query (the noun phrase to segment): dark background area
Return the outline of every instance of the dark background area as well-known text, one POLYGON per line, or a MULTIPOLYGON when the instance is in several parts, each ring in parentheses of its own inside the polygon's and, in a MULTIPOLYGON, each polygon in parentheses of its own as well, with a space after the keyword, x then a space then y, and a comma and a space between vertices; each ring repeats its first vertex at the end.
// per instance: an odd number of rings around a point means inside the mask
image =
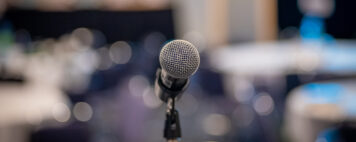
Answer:
POLYGON ((90 10, 86 10, 67 12, 43 12, 35 10, 26 10, 12 9, 5 12, 3 20, 6 21, 10 21, 15 30, 25 29, 30 33, 33 40, 51 37, 57 38, 65 33, 69 33, 74 29, 81 27, 85 27, 101 31, 106 37, 108 44, 119 40, 134 41, 138 41, 143 35, 153 31, 161 33, 169 39, 174 37, 173 19, 171 10, 143 11, 110 11, 90 10))
MULTIPOLYGON (((334 14, 330 17, 326 19, 326 32, 330 34, 336 38, 356 38, 356 27, 355 29, 356 21, 356 16, 355 18, 356 11, 355 4, 356 6, 356 1, 352 0, 335 0, 335 9, 334 14)), ((298 9, 297 0, 278 0, 278 22, 279 30, 282 30, 286 28, 291 26, 295 27, 299 27, 301 19, 303 15, 302 14, 298 9)))

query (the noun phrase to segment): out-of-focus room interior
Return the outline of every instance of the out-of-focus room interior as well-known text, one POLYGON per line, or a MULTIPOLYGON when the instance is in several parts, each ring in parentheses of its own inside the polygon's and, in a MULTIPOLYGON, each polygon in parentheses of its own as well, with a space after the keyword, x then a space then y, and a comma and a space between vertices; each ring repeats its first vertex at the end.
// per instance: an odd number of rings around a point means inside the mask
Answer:
POLYGON ((0 142, 164 142, 163 131, 165 119, 166 104, 155 95, 154 86, 156 71, 159 66, 159 53, 164 44, 175 39, 184 39, 195 45, 200 54, 200 66, 195 75, 190 78, 190 85, 176 104, 181 116, 182 142, 356 142, 356 1, 352 0, 0 0, 0 142))

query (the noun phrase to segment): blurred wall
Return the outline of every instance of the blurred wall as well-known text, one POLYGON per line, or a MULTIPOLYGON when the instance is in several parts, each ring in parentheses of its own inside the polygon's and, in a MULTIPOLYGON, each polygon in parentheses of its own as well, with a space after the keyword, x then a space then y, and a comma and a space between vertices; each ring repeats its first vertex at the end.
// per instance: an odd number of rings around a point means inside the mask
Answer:
POLYGON ((175 13, 177 24, 177 31, 178 37, 183 37, 188 33, 193 31, 199 33, 204 37, 207 44, 213 47, 233 42, 274 40, 277 36, 277 4, 276 0, 218 0, 220 1, 212 0, 197 0, 193 1, 189 0, 174 0, 173 7, 177 13, 175 13))
POLYGON ((254 0, 254 9, 255 13, 254 18, 255 16, 254 23, 256 23, 255 29, 256 27, 256 34, 255 38, 257 41, 261 41, 274 40, 277 38, 277 34, 278 30, 277 25, 278 21, 277 16, 277 0, 254 0))
POLYGON ((251 41, 255 40, 257 28, 253 28, 257 25, 254 21, 255 20, 254 16, 256 11, 255 11, 253 7, 254 5, 254 0, 232 0, 230 3, 229 7, 229 11, 230 15, 229 16, 230 21, 229 22, 230 24, 229 29, 230 27, 229 37, 229 41, 236 42, 247 41, 251 41))

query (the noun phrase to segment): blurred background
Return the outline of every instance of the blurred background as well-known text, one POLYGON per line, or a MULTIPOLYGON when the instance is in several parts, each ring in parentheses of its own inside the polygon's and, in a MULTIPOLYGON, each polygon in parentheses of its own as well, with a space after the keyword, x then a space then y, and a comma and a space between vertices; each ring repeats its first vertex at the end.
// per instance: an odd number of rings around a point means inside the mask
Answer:
POLYGON ((163 132, 166 105, 155 96, 153 89, 156 70, 159 66, 158 55, 163 45, 174 39, 184 39, 194 44, 200 52, 201 62, 199 70, 192 76, 190 86, 177 103, 182 129, 182 141, 187 142, 213 141, 224 142, 356 142, 356 26, 355 10, 356 1, 350 0, 111 0, 0 0, 0 142, 151 142, 164 141, 163 132))

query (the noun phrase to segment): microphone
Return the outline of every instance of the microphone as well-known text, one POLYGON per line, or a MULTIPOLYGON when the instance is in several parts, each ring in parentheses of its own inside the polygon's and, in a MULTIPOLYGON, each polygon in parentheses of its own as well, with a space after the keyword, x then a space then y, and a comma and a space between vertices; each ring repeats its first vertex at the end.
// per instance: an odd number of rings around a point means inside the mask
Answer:
POLYGON ((187 41, 183 40, 173 40, 162 47, 159 57, 159 61, 162 69, 158 68, 156 73, 155 88, 155 94, 163 101, 167 104, 166 118, 165 122, 164 133, 164 138, 166 138, 168 142, 174 141, 175 142, 181 137, 181 131, 178 111, 175 108, 175 100, 179 99, 181 93, 184 92, 189 84, 189 77, 193 75, 197 70, 200 64, 200 60, 199 53, 195 46, 187 41))
POLYGON ((181 93, 184 92, 189 84, 189 77, 193 75, 197 70, 199 66, 200 62, 200 58, 199 53, 195 46, 187 41, 183 40, 174 40, 167 43, 161 50, 159 57, 159 61, 162 69, 158 69, 156 73, 155 88, 155 94, 163 101, 167 103, 169 98, 175 99, 179 99, 181 93))

